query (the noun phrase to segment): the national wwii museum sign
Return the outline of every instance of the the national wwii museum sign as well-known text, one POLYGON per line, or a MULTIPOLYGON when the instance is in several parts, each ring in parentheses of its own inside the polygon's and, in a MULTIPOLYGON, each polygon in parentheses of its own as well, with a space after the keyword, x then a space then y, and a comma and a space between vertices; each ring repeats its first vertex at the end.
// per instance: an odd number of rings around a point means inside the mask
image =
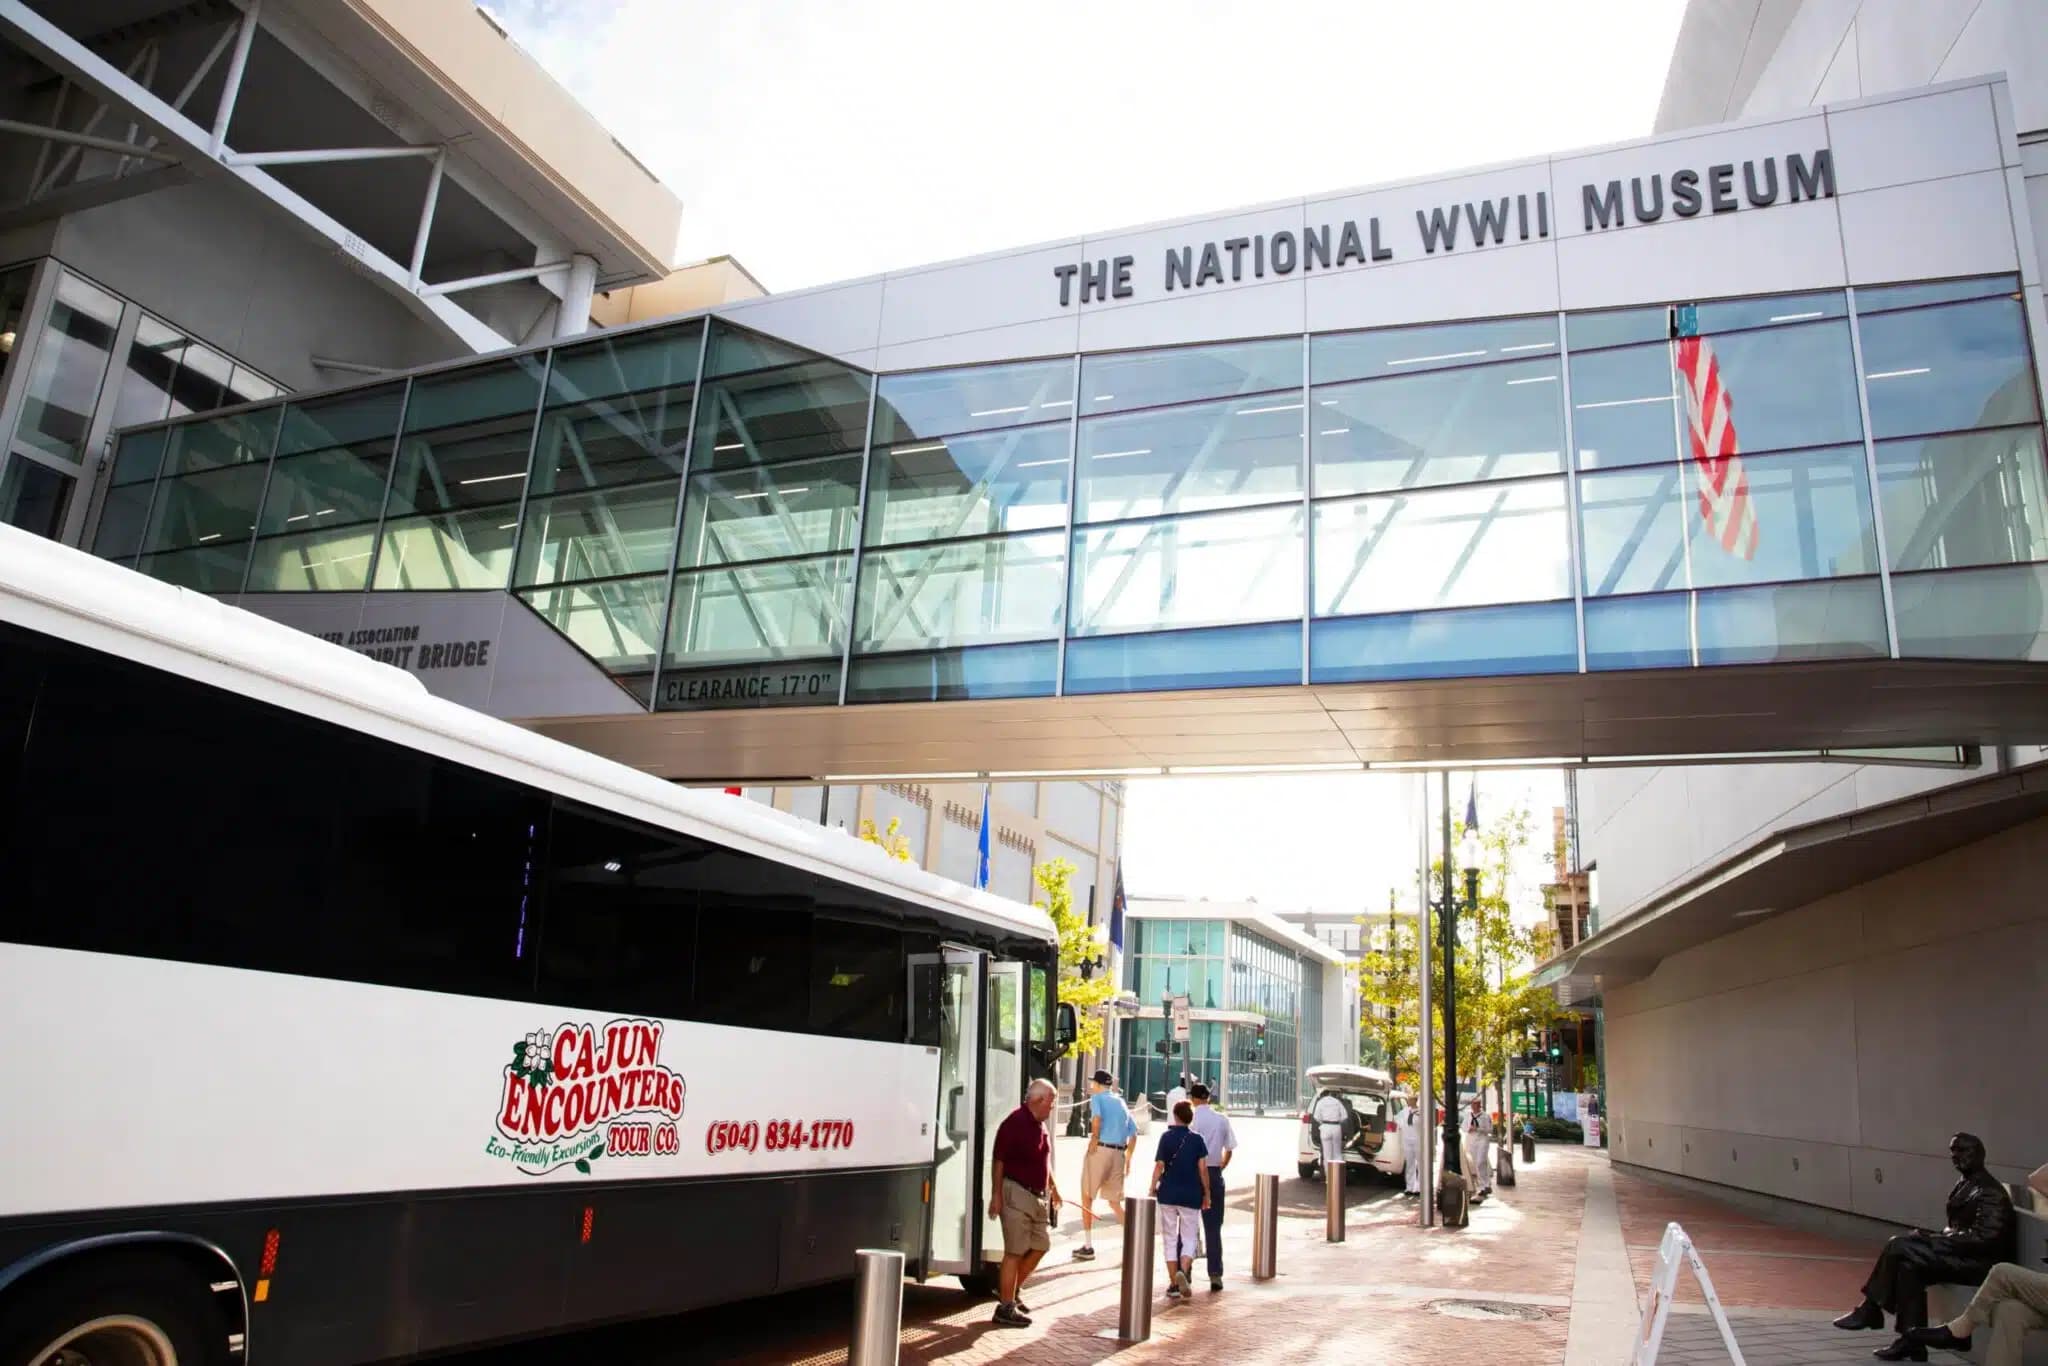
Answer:
MULTIPOLYGON (((1808 156, 1797 153, 1673 171, 1582 185, 1578 205, 1586 233, 1673 218, 1684 219, 1835 196, 1832 149, 1823 148, 1808 156)), ((1194 290, 1208 286, 1391 261, 1397 254, 1378 216, 1336 223, 1166 247, 1159 279, 1166 294, 1194 290)), ((1413 214, 1424 255, 1551 238, 1553 209, 1548 191, 1417 207, 1413 214)), ((1053 267, 1061 307, 1135 297, 1137 259, 1123 255, 1053 267)))

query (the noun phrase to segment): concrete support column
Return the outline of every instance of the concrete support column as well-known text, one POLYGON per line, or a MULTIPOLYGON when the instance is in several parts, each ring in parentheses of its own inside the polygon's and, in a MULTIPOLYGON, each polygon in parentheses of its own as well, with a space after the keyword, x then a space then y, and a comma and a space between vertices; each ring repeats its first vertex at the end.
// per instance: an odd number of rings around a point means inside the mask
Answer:
POLYGON ((594 298, 597 264, 591 256, 577 254, 570 258, 571 263, 558 309, 554 336, 558 339, 573 337, 588 332, 590 325, 590 313, 594 298))

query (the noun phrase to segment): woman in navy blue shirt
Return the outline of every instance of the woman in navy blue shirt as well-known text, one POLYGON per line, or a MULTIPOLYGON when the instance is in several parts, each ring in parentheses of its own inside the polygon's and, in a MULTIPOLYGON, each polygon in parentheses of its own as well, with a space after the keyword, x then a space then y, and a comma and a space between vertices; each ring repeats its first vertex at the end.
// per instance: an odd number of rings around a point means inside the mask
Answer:
POLYGON ((1156 1149, 1151 1191, 1158 1203, 1162 1240, 1170 1284, 1166 1295, 1173 1300, 1183 1298, 1190 1292, 1192 1264, 1201 1251, 1201 1211, 1210 1206, 1206 1143, 1190 1126, 1194 1107, 1184 1099, 1172 1107, 1173 1124, 1162 1134, 1156 1149))

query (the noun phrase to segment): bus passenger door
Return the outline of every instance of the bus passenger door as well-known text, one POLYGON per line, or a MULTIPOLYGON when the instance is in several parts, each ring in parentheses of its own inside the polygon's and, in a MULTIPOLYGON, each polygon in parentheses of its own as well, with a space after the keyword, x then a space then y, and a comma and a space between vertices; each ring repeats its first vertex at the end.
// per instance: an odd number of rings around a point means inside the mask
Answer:
MULTIPOLYGON (((994 1138, 1001 1123, 1022 1102, 1028 1036, 1023 963, 990 961, 988 965, 982 1067, 984 1086, 983 1136, 981 1141, 982 1171, 992 1175, 994 1138)), ((983 1217, 981 1245, 984 1262, 1000 1262, 1003 1244, 1000 1221, 985 1217, 990 1193, 985 1180, 979 1203, 983 1217)))
POLYGON ((947 947, 941 955, 911 959, 912 1001, 936 998, 939 1065, 934 1128, 934 1167, 927 1213, 925 1274, 970 1274, 976 1269, 973 1242, 976 1196, 977 1122, 979 1118, 979 1061, 981 952, 947 947))

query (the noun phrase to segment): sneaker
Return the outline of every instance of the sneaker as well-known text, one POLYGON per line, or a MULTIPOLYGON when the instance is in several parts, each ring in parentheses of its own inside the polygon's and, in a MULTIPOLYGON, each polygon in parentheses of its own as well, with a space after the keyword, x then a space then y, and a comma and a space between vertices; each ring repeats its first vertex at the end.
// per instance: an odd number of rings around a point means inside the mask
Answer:
POLYGON ((992 1322, 995 1326, 1014 1327, 1029 1327, 1032 1321, 1015 1306, 999 1303, 993 1315, 992 1322))
POLYGON ((1019 1295, 1014 1302, 1014 1308, 1021 1314, 1028 1315, 1031 1311, 1027 1303, 1019 1295))
POLYGON ((1092 1246, 1085 1245, 1073 1251, 1072 1256, 1074 1260, 1086 1261, 1095 1259, 1096 1253, 1092 1246))
POLYGON ((1182 1298, 1182 1292, 1179 1285, 1179 1279, 1177 1275, 1175 1279, 1166 1292, 1166 1297, 1170 1300, 1178 1300, 1182 1298))
POLYGON ((1181 1295, 1186 1296, 1191 1292, 1191 1278, 1187 1270, 1180 1270, 1175 1273, 1174 1284, 1181 1295))
POLYGON ((1210 1283, 1209 1287, 1212 1292, 1220 1292, 1223 1288, 1223 1278, 1219 1276, 1214 1276, 1210 1278, 1210 1283))

